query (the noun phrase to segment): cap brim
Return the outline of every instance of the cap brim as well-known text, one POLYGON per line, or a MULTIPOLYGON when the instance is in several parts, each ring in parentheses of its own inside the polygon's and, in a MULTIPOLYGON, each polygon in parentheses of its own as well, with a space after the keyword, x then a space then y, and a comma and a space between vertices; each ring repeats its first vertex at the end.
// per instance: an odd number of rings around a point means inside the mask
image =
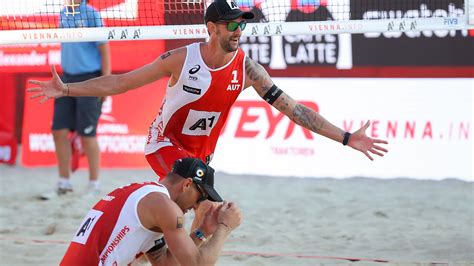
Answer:
POLYGON ((205 191, 208 195, 208 200, 215 202, 222 202, 223 200, 221 196, 219 195, 215 189, 209 186, 203 185, 201 185, 202 189, 203 187, 205 191))
POLYGON ((249 20, 254 18, 254 14, 250 12, 244 12, 240 10, 238 12, 221 17, 220 19, 225 20, 233 20, 238 18, 241 17, 244 19, 249 20))

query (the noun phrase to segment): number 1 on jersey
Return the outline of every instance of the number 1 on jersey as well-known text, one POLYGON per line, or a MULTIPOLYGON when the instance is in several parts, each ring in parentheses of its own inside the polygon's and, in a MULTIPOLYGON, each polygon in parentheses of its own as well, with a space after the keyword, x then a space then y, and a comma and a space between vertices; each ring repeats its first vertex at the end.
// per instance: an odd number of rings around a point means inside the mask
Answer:
POLYGON ((232 78, 231 83, 237 83, 239 82, 237 78, 237 70, 233 70, 232 72, 233 80, 232 78))

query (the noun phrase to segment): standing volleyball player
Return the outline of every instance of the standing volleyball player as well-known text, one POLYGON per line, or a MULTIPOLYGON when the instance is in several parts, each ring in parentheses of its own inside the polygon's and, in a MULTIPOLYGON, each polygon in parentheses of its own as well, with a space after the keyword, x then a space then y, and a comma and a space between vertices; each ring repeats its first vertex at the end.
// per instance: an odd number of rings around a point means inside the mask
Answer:
MULTIPOLYGON (((87 187, 88 192, 99 193, 98 181, 100 152, 96 135, 96 129, 101 111, 102 99, 98 97, 66 97, 55 98, 52 130, 55 146, 55 152, 58 162, 59 178, 54 192, 61 195, 74 190, 70 182, 71 168, 71 143, 69 139, 70 132, 74 132, 80 137, 83 149, 88 160, 89 170, 89 183, 87 187)), ((61 43, 61 65, 63 72, 62 81, 66 83, 80 82, 104 75, 110 74, 109 44, 105 42, 84 42, 80 43, 61 43)), ((103 22, 98 11, 87 4, 87 0, 72 0, 60 13, 59 28, 102 27, 103 22)), ((42 195, 43 200, 52 197, 55 193, 47 193, 42 195)))
MULTIPOLYGON (((246 25, 246 19, 251 19, 255 16, 249 12, 243 12, 233 1, 216 0, 207 8, 204 19, 209 33, 209 41, 204 43, 194 43, 188 46, 166 52, 153 62, 136 70, 120 75, 110 75, 80 83, 68 84, 61 81, 52 67, 53 79, 45 82, 30 81, 40 87, 28 89, 29 92, 37 92, 32 98, 42 97, 41 102, 53 97, 94 95, 103 96, 118 94, 137 88, 166 76, 170 77, 164 100, 156 118, 150 126, 145 148, 146 158, 153 169, 162 179, 171 168, 171 164, 176 160, 185 157, 196 157, 210 163, 221 130, 227 118, 230 108, 244 88, 253 87, 262 98, 296 123, 314 132, 350 147, 363 153, 372 160, 371 153, 382 157, 387 150, 378 144, 387 144, 387 141, 370 138, 365 133, 369 123, 353 133, 346 132, 332 124, 318 113, 294 100, 276 85, 263 67, 245 55, 239 47, 239 40, 246 25)), ((206 209, 202 207, 197 214, 206 209)))

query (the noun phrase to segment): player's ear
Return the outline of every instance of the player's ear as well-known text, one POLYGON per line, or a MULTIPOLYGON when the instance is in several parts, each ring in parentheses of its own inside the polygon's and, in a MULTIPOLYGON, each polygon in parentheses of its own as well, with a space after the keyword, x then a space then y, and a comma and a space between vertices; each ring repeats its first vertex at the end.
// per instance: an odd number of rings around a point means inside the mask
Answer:
POLYGON ((193 182, 191 178, 187 178, 183 181, 182 186, 182 192, 183 192, 189 189, 193 184, 192 184, 193 182))
POLYGON ((211 33, 215 33, 217 29, 216 26, 216 24, 212 22, 210 22, 210 21, 206 23, 209 35, 211 35, 211 33))

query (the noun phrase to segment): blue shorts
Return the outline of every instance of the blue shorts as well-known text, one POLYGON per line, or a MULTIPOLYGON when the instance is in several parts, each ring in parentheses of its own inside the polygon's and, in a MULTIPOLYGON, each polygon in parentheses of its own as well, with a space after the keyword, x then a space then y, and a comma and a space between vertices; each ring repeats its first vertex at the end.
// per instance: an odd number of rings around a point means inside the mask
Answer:
MULTIPOLYGON (((75 131, 81 136, 94 137, 96 134, 97 126, 101 111, 102 102, 99 97, 62 97, 54 100, 54 112, 53 117, 52 130, 68 129, 71 131, 75 131)), ((69 75, 65 73, 62 78, 63 82, 70 83, 79 82, 101 76, 101 71, 79 75, 69 75)))

